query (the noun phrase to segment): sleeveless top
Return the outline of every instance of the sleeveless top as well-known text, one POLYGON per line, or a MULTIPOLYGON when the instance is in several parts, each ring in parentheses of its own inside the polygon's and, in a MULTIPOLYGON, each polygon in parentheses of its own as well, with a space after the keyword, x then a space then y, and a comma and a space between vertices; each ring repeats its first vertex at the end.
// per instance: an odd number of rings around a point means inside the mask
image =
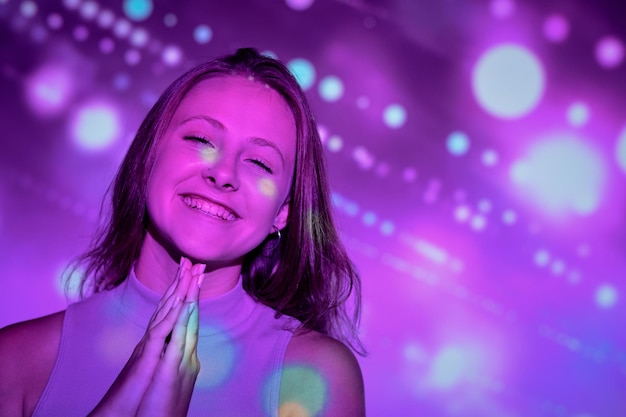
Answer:
MULTIPOLYGON (((224 417, 277 416, 283 359, 294 328, 300 323, 286 315, 276 319, 274 310, 253 300, 243 289, 240 278, 238 285, 224 295, 199 301, 200 321, 197 353, 201 366, 190 404, 188 416, 217 416, 224 417)), ((59 349, 54 367, 46 387, 36 406, 33 417, 84 417, 97 405, 122 369, 142 336, 161 296, 144 286, 131 271, 129 278, 113 290, 98 293, 80 302, 70 305, 65 314, 59 349)))

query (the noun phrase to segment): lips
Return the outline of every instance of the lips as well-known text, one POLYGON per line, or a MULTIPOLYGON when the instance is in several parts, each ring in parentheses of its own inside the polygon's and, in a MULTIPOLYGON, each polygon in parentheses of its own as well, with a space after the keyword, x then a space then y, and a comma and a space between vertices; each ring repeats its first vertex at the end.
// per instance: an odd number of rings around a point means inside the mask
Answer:
POLYGON ((199 211, 204 214, 227 221, 235 221, 239 216, 235 211, 224 205, 207 199, 203 197, 192 195, 185 195, 182 199, 186 205, 199 211))

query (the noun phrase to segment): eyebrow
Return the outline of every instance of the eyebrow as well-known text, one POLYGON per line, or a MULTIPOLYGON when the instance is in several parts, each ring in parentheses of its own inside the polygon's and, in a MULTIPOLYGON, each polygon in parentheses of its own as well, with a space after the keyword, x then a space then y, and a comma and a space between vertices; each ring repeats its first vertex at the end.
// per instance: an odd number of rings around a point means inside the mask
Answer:
MULTIPOLYGON (((252 137, 248 140, 254 144, 260 146, 272 148, 279 156, 284 167, 285 164, 285 160, 283 155, 278 146, 273 142, 267 139, 259 137, 252 137)), ((226 127, 219 121, 211 117, 204 115, 198 115, 194 116, 191 116, 179 124, 183 125, 195 120, 202 120, 207 122, 215 128, 223 131, 227 131, 226 127)))

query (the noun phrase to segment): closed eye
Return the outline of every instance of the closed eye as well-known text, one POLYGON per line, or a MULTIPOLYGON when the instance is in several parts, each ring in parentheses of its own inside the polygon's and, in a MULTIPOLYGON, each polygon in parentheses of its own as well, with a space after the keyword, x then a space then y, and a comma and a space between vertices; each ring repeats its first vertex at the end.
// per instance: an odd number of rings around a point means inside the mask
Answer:
POLYGON ((272 169, 259 159, 249 159, 250 162, 256 165, 268 173, 271 174, 273 173, 272 169))
POLYGON ((193 141, 201 144, 213 147, 215 146, 213 144, 209 139, 202 136, 193 135, 184 136, 185 141, 186 140, 193 141))

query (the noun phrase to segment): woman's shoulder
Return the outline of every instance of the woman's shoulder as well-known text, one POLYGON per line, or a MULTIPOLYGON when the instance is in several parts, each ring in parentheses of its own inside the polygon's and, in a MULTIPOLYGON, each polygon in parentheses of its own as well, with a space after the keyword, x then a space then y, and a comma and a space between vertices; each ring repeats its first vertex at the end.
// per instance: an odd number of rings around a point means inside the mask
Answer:
POLYGON ((312 416, 321 411, 320 415, 345 416, 365 416, 363 377, 359 364, 353 352, 341 342, 331 337, 315 331, 296 332, 291 339, 286 351, 281 384, 279 416, 298 415, 298 411, 305 411, 312 416))
POLYGON ((3 416, 31 414, 38 399, 44 389, 53 367, 60 341, 65 311, 61 311, 46 316, 10 325, 0 329, 0 409, 3 416))

